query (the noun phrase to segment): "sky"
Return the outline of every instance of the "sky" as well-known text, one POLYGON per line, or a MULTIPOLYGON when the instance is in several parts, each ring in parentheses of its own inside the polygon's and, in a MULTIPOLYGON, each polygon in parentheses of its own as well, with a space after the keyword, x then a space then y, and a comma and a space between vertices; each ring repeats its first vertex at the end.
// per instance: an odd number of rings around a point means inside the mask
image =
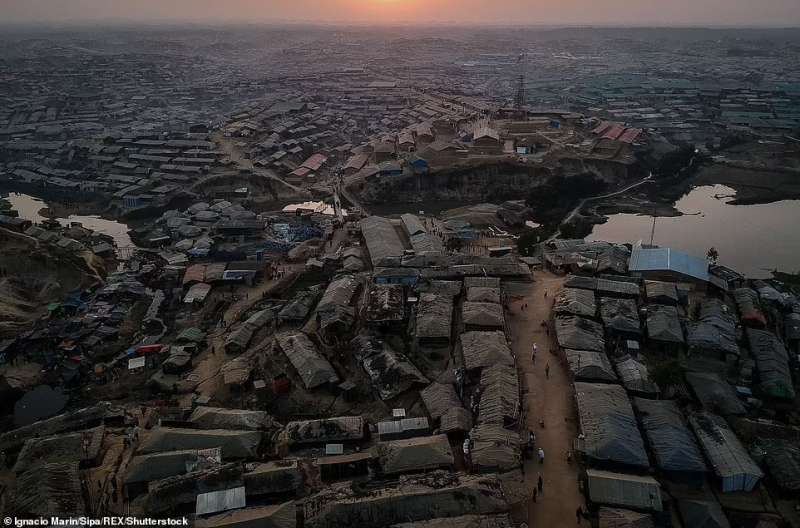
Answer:
POLYGON ((792 27, 800 26, 800 0, 0 0, 0 21, 37 24, 84 23, 97 24, 112 21, 162 23, 186 22, 201 23, 235 23, 294 22, 372 24, 471 24, 555 25, 668 26, 769 26, 792 27))

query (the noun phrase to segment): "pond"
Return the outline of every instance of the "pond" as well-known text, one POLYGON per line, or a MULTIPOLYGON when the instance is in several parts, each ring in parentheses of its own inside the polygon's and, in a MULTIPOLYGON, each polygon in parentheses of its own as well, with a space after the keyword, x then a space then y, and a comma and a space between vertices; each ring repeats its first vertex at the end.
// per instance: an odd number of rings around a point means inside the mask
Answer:
MULTIPOLYGON (((134 247, 134 245, 128 233, 129 229, 127 225, 114 220, 105 219, 95 215, 70 215, 65 218, 55 218, 61 225, 68 226, 73 222, 78 222, 88 229, 112 237, 118 248, 134 247)), ((40 199, 29 195, 18 193, 9 193, 6 198, 11 204, 14 209, 18 211, 19 217, 35 223, 40 223, 48 219, 40 214, 41 209, 49 207, 47 203, 40 199)))
MULTIPOLYGON (((658 217, 655 221, 654 245, 679 249, 698 256, 705 256, 710 247, 715 247, 719 253, 719 262, 752 278, 767 278, 774 269, 786 272, 800 272, 800 230, 796 229, 800 217, 800 200, 785 200, 768 204, 748 205, 733 205, 729 204, 736 190, 720 185, 696 187, 676 203, 676 208, 685 215, 676 217, 658 217)), ((653 217, 633 214, 618 214, 609 216, 607 223, 596 226, 588 239, 631 243, 641 240, 648 245, 653 227, 653 217)))

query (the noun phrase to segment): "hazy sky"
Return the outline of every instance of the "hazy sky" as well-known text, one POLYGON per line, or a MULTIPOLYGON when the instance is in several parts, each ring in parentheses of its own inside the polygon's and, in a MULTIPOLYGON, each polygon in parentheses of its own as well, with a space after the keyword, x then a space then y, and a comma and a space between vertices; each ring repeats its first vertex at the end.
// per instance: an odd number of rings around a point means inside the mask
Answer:
POLYGON ((118 19, 129 21, 168 22, 184 21, 201 22, 267 22, 382 23, 480 23, 501 24, 505 23, 545 25, 563 24, 634 25, 691 25, 800 26, 800 0, 0 0, 0 21, 57 23, 62 22, 96 22, 118 19))

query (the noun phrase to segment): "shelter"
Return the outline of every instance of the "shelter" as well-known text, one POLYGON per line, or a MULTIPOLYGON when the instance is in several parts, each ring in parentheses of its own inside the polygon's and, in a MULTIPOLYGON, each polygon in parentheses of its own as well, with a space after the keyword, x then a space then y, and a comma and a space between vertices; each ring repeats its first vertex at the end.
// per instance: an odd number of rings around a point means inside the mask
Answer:
POLYGON ((352 305, 353 300, 360 286, 360 279, 354 275, 344 275, 332 281, 325 290, 316 308, 316 316, 320 334, 327 339, 333 338, 335 339, 349 332, 355 322, 356 313, 352 305))
POLYGON ((677 310, 674 306, 652 304, 647 306, 647 317, 646 322, 648 338, 653 341, 669 345, 679 345, 685 342, 683 332, 677 310))
POLYGON ((631 475, 593 469, 586 469, 588 495, 591 502, 598 504, 632 508, 637 510, 662 511, 662 505, 660 485, 654 478, 647 476, 631 475))
POLYGON ((379 437, 383 441, 396 440, 429 435, 431 431, 428 419, 423 417, 418 417, 414 418, 405 418, 388 421, 379 422, 376 424, 379 437))
POLYGON ((688 526, 694 528, 730 528, 730 525, 719 503, 715 500, 703 500, 679 499, 677 504, 684 526, 688 526))
POLYGON ((773 398, 789 400, 794 400, 795 396, 788 354, 783 343, 776 335, 766 331, 748 328, 747 333, 750 348, 756 363, 760 390, 765 394, 773 398))
POLYGON ((604 352, 565 349, 565 354, 571 374, 574 380, 583 381, 615 382, 617 377, 607 356, 604 352))
POLYGON ((656 280, 667 280, 680 282, 701 283, 707 283, 710 279, 708 268, 708 262, 703 258, 690 255, 681 251, 668 248, 643 248, 640 243, 634 245, 629 264, 629 270, 633 275, 656 280))
POLYGON ((454 457, 446 434, 433 436, 419 437, 378 443, 377 449, 382 472, 386 475, 394 475, 404 473, 418 472, 441 468, 451 468, 454 463, 454 457))
POLYGON ((311 288, 299 292, 285 305, 278 315, 280 323, 291 323, 302 324, 308 317, 314 308, 320 296, 320 290, 316 288, 311 288))
POLYGON ((500 514, 498 515, 467 515, 454 517, 438 518, 394 525, 390 528, 514 528, 515 526, 508 514, 500 514))
POLYGON ((716 373, 710 372, 687 372, 685 376, 687 381, 698 399, 706 410, 712 412, 724 415, 740 415, 745 414, 746 410, 744 405, 739 399, 733 387, 716 373))
POLYGON ((245 488, 242 486, 238 487, 201 493, 197 495, 195 513, 199 516, 217 513, 242 508, 246 506, 245 488))
POLYGON ((635 301, 631 299, 620 299, 616 298, 602 297, 600 300, 600 308, 602 320, 607 331, 614 334, 625 336, 637 336, 641 335, 640 322, 638 312, 638 308, 635 301))
POLYGON ((470 455, 473 471, 486 473, 491 472, 502 472, 519 468, 521 460, 520 439, 517 433, 504 428, 498 424, 481 424, 474 426, 470 433, 472 444, 470 455))
POLYGON ((498 331, 472 331, 463 333, 460 338, 462 352, 465 368, 469 371, 479 370, 494 365, 514 365, 514 360, 504 332, 498 331))
POLYGON ((385 326, 403 322, 405 318, 405 294, 401 285, 387 284, 373 284, 369 290, 365 315, 365 319, 368 324, 385 326))
POLYGON ((462 404, 452 384, 446 383, 433 382, 419 393, 431 419, 435 422, 444 416, 451 408, 461 408, 462 404))
POLYGON ((775 438, 768 439, 759 439, 758 444, 759 449, 765 454, 763 460, 769 473, 780 488, 785 491, 794 492, 800 491, 800 448, 795 441, 775 438))
POLYGON ((698 320, 687 323, 687 343, 691 352, 703 353, 718 357, 723 360, 728 356, 739 357, 740 353, 739 346, 737 342, 736 319, 732 312, 723 301, 713 298, 708 298, 701 302, 698 320))
POLYGON ((274 320, 274 314, 271 310, 267 309, 256 312, 252 315, 236 329, 228 334, 224 344, 225 351, 228 353, 240 353, 246 350, 255 333, 269 324, 274 320))
POLYGON ((291 496, 296 495, 302 491, 304 478, 302 469, 297 460, 283 459, 273 461, 248 465, 248 471, 242 476, 248 497, 283 496, 291 496))
POLYGON ((352 342, 356 357, 370 378, 376 391, 383 400, 394 398, 416 386, 426 386, 430 382, 417 368, 406 355, 394 350, 387 341, 363 334, 356 337, 352 342))
POLYGON ((33 438, 26 440, 16 459, 13 470, 16 475, 36 466, 40 461, 44 460, 48 463, 63 462, 78 462, 79 464, 94 465, 98 460, 105 435, 105 427, 101 425, 93 429, 38 438, 33 438))
POLYGON ((641 362, 629 355, 627 355, 615 361, 615 367, 621 381, 626 390, 634 394, 655 396, 659 394, 660 390, 657 384, 650 379, 649 373, 647 367, 641 362))
POLYGON ((565 314, 593 318, 596 316, 597 310, 594 291, 590 289, 564 288, 556 296, 553 311, 557 314, 565 314))
POLYGON ((488 423, 506 425, 511 425, 519 419, 520 407, 520 389, 516 366, 509 366, 501 364, 497 364, 483 369, 480 382, 481 394, 478 409, 478 424, 484 424, 488 423))
POLYGON ((441 416, 439 430, 443 433, 466 433, 473 427, 472 413, 466 409, 460 406, 451 407, 441 416))
POLYGON ((649 463, 643 441, 640 435, 632 408, 624 389, 617 385, 596 384, 580 382, 574 384, 579 417, 580 429, 583 436, 580 447, 592 465, 611 465, 642 469, 649 468, 649 463))
POLYGON ((81 483, 82 479, 79 470, 79 465, 78 461, 49 463, 41 461, 16 477, 16 488, 12 499, 9 499, 9 512, 13 512, 18 515, 27 515, 49 519, 53 515, 69 517, 78 517, 86 513, 81 483))
POLYGON ((505 325, 505 321, 503 311, 503 306, 499 304, 483 302, 464 302, 462 308, 462 319, 466 328, 471 329, 502 329, 505 325))
POLYGON ((689 421, 699 441, 702 448, 721 484, 722 492, 743 491, 751 491, 762 477, 763 473, 749 455, 747 451, 722 417, 705 412, 690 414, 689 421))
POLYGON ((187 473, 191 467, 199 465, 212 460, 216 463, 221 463, 221 449, 216 448, 202 450, 192 449, 154 453, 134 456, 127 465, 127 471, 124 478, 124 484, 128 485, 151 482, 187 473))
POLYGON ((312 389, 327 384, 335 384, 339 382, 339 378, 332 366, 318 351, 315 345, 305 333, 281 333, 276 338, 277 343, 299 375, 306 389, 312 389))
POLYGON ((471 287, 466 290, 467 294, 465 299, 469 302, 482 302, 499 304, 502 298, 500 288, 478 287, 471 287))
POLYGON ((499 481, 496 477, 458 474, 437 471, 423 476, 416 475, 400 476, 400 481, 384 487, 374 486, 365 494, 350 482, 334 484, 322 490, 304 502, 304 514, 306 528, 372 528, 391 525, 403 522, 411 523, 432 518, 432 512, 441 517, 502 513, 507 512, 509 508, 499 481))
POLYGON ((618 508, 604 507, 600 507, 598 514, 598 528, 655 528, 655 523, 651 514, 618 508))
POLYGON ((365 423, 362 416, 345 416, 340 417, 312 420, 288 422, 283 432, 291 444, 301 445, 360 441, 365 437, 365 423))
POLYGON ((599 352, 605 352, 605 344, 603 326, 592 320, 581 317, 571 316, 560 316, 555 318, 555 329, 558 342, 561 348, 599 352))
POLYGON ((416 336, 418 343, 426 345, 440 345, 449 343, 452 331, 451 331, 453 307, 453 300, 450 296, 431 293, 423 293, 420 297, 416 319, 416 336))
POLYGON ((157 427, 147 433, 139 445, 138 452, 143 454, 180 450, 221 448, 223 459, 256 458, 263 439, 263 433, 255 431, 218 430, 220 429, 203 430, 157 427))
POLYGON ((297 528, 297 509, 294 501, 285 503, 265 506, 255 506, 226 512, 194 520, 194 527, 199 528, 297 528))
POLYGON ((737 288, 731 292, 737 305, 741 320, 745 326, 755 328, 764 328, 766 325, 766 318, 761 308, 758 294, 753 290, 749 288, 737 288))
POLYGON ((189 422, 198 429, 221 429, 244 430, 271 430, 280 426, 264 411, 260 411, 199 406, 195 408, 189 418, 189 422))
POLYGON ((403 256, 405 247, 398 234, 393 223, 389 220, 385 218, 375 216, 371 216, 361 220, 359 225, 372 261, 373 267, 380 267, 384 259, 403 256))
POLYGON ((634 406, 638 414, 650 448, 654 455, 656 465, 660 470, 684 480, 690 480, 702 484, 707 468, 700 450, 692 433, 688 427, 681 412, 676 403, 670 400, 654 400, 639 398, 634 398, 634 406))
POLYGON ((646 301, 650 303, 668 305, 677 305, 679 301, 678 291, 675 283, 658 281, 644 281, 646 301))

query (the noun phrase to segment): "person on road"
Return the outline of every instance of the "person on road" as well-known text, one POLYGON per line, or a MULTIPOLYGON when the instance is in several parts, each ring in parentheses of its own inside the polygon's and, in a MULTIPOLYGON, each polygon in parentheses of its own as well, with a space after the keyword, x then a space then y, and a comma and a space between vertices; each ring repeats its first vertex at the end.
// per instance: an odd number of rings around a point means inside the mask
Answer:
POLYGON ((543 491, 543 479, 541 475, 539 475, 537 483, 537 487, 540 493, 541 492, 543 491))
POLYGON ((547 363, 545 369, 546 378, 549 379, 549 374, 550 368, 549 363, 547 363))
POLYGON ((544 459, 545 455, 543 448, 540 447, 538 450, 538 454, 539 462, 540 464, 544 463, 544 459))
POLYGON ((576 510, 576 512, 577 524, 580 525, 583 518, 583 510, 580 504, 576 510))
POLYGON ((535 503, 537 502, 537 495, 538 493, 536 488, 534 488, 532 494, 532 502, 535 503))

